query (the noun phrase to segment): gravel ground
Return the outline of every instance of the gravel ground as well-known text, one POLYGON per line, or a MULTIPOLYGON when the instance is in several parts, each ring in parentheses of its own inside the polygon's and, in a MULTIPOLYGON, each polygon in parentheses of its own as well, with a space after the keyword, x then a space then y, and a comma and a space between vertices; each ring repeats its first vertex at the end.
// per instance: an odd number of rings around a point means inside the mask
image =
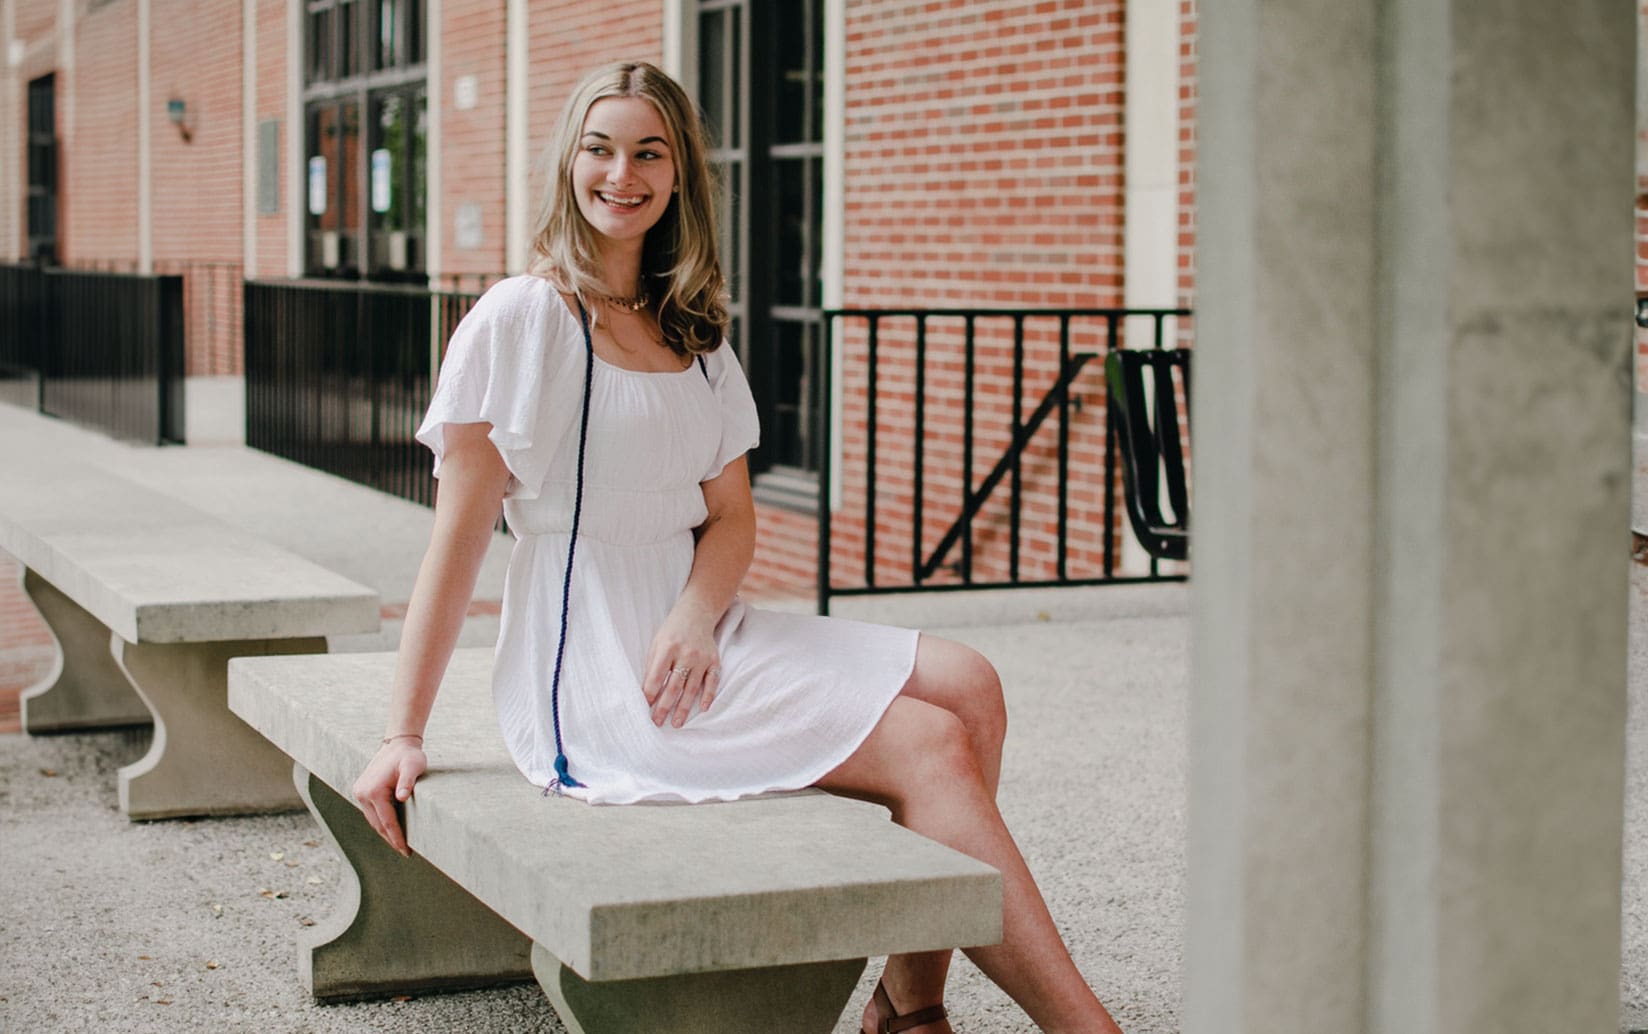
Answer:
MULTIPOLYGON (((408 1031, 521 1032, 564 1030, 535 985, 413 997, 407 1001, 316 1006, 300 990, 295 942, 309 923, 330 913, 341 870, 307 814, 133 824, 118 814, 114 792, 117 767, 139 756, 144 744, 133 734, 48 736, 0 735, 0 867, 10 878, 0 883, 0 1030, 19 1034, 49 1031, 408 1031)), ((1084 971, 1130 1033, 1165 1034, 1177 1030, 1183 897, 1185 618, 1181 615, 958 628, 949 632, 1002 659, 1012 718, 1002 804, 1084 971)), ((958 959, 949 1000, 959 1031, 1012 1033, 1034 1029, 1013 1004, 964 959, 958 959)), ((879 967, 873 963, 837 1034, 851 1034, 879 967)))
MULTIPOLYGON (((300 990, 295 943, 310 923, 330 913, 341 869, 307 814, 138 824, 126 822, 115 807, 115 771, 144 749, 133 733, 49 737, 0 736, 0 894, 0 1031, 26 1034, 61 1031, 454 1032, 563 1032, 535 984, 344 1005, 315 1006, 300 990)), ((1186 617, 1157 592, 1134 617, 1108 609, 1046 621, 1002 615, 991 623, 958 624, 946 633, 981 648, 1002 667, 1012 718, 1001 803, 1084 972, 1130 1034, 1168 1034, 1178 1030, 1184 893, 1186 617)), ((1627 827, 1622 1031, 1648 1030, 1648 566, 1633 567, 1631 763, 1627 827)), ((1017 1034, 1034 1030, 1020 1012, 964 959, 958 959, 949 999, 958 1032, 1017 1034)), ((873 961, 836 1034, 851 1034, 878 967, 873 961)))

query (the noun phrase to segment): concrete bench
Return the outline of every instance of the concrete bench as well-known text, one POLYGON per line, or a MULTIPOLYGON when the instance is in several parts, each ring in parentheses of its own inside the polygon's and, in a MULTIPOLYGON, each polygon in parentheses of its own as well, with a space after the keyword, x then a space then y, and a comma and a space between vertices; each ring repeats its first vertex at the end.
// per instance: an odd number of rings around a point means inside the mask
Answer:
POLYGON ((23 586, 62 647, 56 673, 21 696, 22 725, 32 734, 154 723, 149 753, 119 772, 119 807, 131 819, 286 810, 302 807, 291 785, 288 760, 226 709, 226 666, 229 656, 326 652, 326 635, 371 632, 380 624, 377 593, 170 499, 98 469, 8 458, 0 466, 0 547, 21 561, 23 586))
POLYGON ((378 747, 394 663, 393 654, 242 658, 230 661, 229 707, 294 759, 296 782, 353 873, 336 914, 300 951, 305 979, 315 998, 336 999, 443 987, 476 986, 535 976, 571 1032, 628 1032, 828 1032, 833 1029, 870 955, 994 943, 1001 937, 1001 883, 996 870, 892 824, 882 808, 811 791, 700 805, 595 806, 544 794, 515 771, 497 728, 490 691, 491 650, 457 650, 426 730, 430 768, 405 808, 405 829, 414 857, 404 859, 383 845, 345 794, 378 747))

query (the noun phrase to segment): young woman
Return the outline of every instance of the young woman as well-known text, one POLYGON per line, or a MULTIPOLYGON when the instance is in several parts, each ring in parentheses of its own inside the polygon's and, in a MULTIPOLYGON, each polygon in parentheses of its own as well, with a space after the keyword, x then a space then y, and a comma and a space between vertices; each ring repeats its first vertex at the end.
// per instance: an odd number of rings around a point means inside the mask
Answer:
MULTIPOLYGON (((596 70, 577 86, 556 129, 532 275, 507 279, 486 292, 453 335, 435 395, 417 437, 433 450, 440 486, 434 531, 409 604, 384 743, 353 789, 368 821, 397 851, 408 852, 395 810, 426 768, 421 735, 470 600, 501 499, 516 539, 506 584, 493 681, 501 728, 517 765, 533 783, 594 803, 721 799, 809 785, 886 804, 897 822, 998 868, 1005 880, 1004 940, 968 953, 1045 1031, 1119 1031, 1077 971, 995 803, 1006 718, 999 681, 989 663, 969 648, 909 630, 749 608, 734 594, 753 556, 755 519, 744 453, 758 440, 755 407, 733 350, 722 341, 727 321, 702 127, 682 88, 650 64, 623 63, 596 70)), ((891 957, 863 1017, 864 1031, 949 1032, 941 1005, 950 952, 891 957)))

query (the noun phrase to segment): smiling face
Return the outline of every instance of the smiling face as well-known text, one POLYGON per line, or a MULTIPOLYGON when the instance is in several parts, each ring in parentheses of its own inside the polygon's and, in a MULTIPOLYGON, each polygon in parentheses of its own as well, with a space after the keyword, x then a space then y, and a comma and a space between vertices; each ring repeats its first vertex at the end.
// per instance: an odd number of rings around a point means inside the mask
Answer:
POLYGON ((621 244, 639 249, 645 235, 665 213, 671 202, 676 173, 668 131, 663 120, 650 101, 640 97, 607 97, 592 104, 587 113, 570 173, 579 211, 606 244, 621 244))

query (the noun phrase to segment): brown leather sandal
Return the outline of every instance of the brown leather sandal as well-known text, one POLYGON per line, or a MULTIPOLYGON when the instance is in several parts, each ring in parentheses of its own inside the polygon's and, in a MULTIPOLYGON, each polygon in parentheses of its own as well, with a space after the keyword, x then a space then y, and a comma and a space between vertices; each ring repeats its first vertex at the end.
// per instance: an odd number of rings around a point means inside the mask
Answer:
POLYGON ((878 982, 873 996, 886 1011, 874 1034, 894 1034, 948 1019, 947 1010, 941 1005, 930 1006, 901 1016, 895 1010, 883 985, 878 982))

